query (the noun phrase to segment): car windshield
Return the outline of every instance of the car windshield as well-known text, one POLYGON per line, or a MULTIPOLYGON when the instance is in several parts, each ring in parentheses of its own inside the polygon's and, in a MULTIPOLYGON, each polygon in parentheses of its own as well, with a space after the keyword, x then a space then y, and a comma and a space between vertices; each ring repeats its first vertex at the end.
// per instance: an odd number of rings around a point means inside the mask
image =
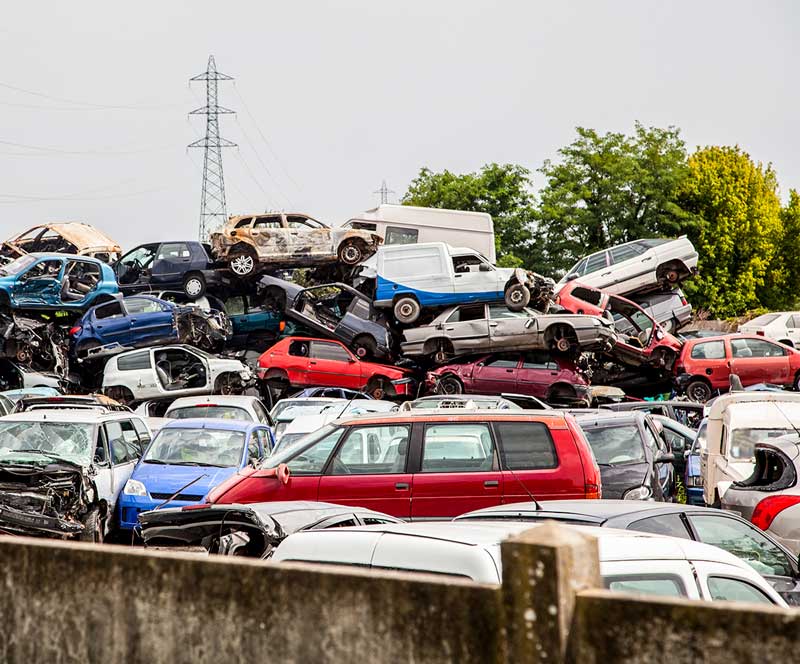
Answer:
POLYGON ((0 273, 7 275, 16 275, 26 269, 38 259, 32 255, 26 254, 5 265, 0 268, 0 273))
POLYGON ((160 431, 146 452, 143 458, 143 463, 158 464, 227 467, 237 467, 242 461, 245 434, 239 431, 199 428, 168 428, 160 431))
POLYGON ((330 403, 332 403, 328 400, 317 400, 309 399, 295 400, 285 399, 278 402, 274 407, 271 413, 273 419, 277 419, 280 414, 290 407, 317 407, 317 411, 321 407, 330 403))
POLYGON ((308 448, 320 441, 330 434, 336 428, 332 425, 326 425, 320 429, 311 433, 305 434, 287 434, 282 437, 280 443, 280 449, 276 448, 270 456, 265 461, 262 465, 265 468, 274 468, 294 457, 297 452, 303 449, 308 448), (291 436, 299 436, 299 438, 292 440, 286 440, 291 436))
POLYGON ((780 315, 775 313, 771 313, 769 314, 765 314, 754 319, 744 325, 765 326, 776 320, 780 315))
POLYGON ((646 459, 641 437, 638 428, 635 424, 620 426, 612 426, 584 429, 587 440, 599 465, 612 465, 644 462, 646 459))
POLYGON ((169 418, 178 419, 206 418, 207 419, 226 419, 248 421, 253 421, 251 414, 245 409, 240 407, 224 405, 197 404, 199 405, 188 406, 176 408, 167 412, 165 417, 169 418))
POLYGON ((91 465, 94 451, 94 426, 89 423, 81 423, 45 421, 0 421, 0 459, 9 461, 22 454, 36 454, 45 458, 49 457, 63 459, 84 466, 91 465))
POLYGON ((754 460, 754 448, 757 443, 765 442, 789 434, 797 433, 793 428, 740 428, 734 429, 730 432, 728 450, 728 455, 734 459, 746 461, 750 461, 754 460))

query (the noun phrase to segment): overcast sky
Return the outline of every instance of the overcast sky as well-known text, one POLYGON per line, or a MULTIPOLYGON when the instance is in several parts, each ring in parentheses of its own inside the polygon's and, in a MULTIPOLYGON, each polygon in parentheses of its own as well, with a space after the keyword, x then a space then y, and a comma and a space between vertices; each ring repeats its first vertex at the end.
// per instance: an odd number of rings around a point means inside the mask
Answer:
POLYGON ((148 240, 197 237, 203 152, 184 147, 205 133, 204 118, 186 115, 204 102, 204 84, 188 85, 188 78, 205 70, 208 55, 214 53, 219 70, 236 78, 235 83, 220 83, 220 103, 238 112, 221 118, 222 135, 241 146, 223 153, 229 214, 275 209, 300 210, 336 224, 377 203, 376 190, 384 178, 398 199, 421 166, 464 173, 491 161, 520 163, 534 170, 573 139, 576 124, 604 131, 631 131, 636 119, 647 125, 677 125, 689 146, 739 143, 754 159, 775 164, 784 197, 790 187, 800 187, 800 133, 797 128, 798 11, 796 2, 717 2, 609 1, 565 2, 438 0, 303 2, 208 2, 204 0, 121 3, 104 1, 9 3, 0 30, 0 114, 0 207, 2 236, 48 220, 81 220, 100 226, 127 248, 148 240))

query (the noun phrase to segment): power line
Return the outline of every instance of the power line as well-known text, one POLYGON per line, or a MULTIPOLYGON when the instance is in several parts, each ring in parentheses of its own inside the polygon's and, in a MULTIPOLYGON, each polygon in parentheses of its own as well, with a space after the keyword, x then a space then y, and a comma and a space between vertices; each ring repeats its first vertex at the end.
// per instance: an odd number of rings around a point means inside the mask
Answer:
MULTIPOLYGON (((0 145, 4 145, 31 150, 41 153, 71 155, 116 156, 149 153, 173 149, 174 145, 155 146, 141 149, 131 150, 67 150, 48 146, 34 145, 4 140, 0 140, 0 145)), ((36 156, 23 153, 3 153, 6 154, 20 156, 36 156)))
MULTIPOLYGON (((142 105, 130 105, 100 104, 69 99, 55 96, 41 92, 27 89, 1 82, 0 87, 22 93, 62 103, 73 104, 98 110, 104 109, 109 110, 119 109, 120 110, 147 110, 145 111, 160 110, 170 108, 176 108, 180 104, 142 105)), ((75 109, 78 110, 87 110, 85 109, 75 109)))
POLYGON ((242 124, 237 122, 244 138, 247 144, 256 156, 256 158, 277 190, 281 197, 287 201, 290 207, 294 207, 291 200, 285 193, 276 179, 261 157, 261 156, 258 150, 250 139, 242 124))
POLYGON ((263 194, 268 204, 267 208, 268 207, 272 207, 272 202, 270 196, 258 179, 255 176, 253 172, 247 163, 244 159, 240 151, 236 151, 236 155, 242 164, 248 174, 253 181, 263 194))

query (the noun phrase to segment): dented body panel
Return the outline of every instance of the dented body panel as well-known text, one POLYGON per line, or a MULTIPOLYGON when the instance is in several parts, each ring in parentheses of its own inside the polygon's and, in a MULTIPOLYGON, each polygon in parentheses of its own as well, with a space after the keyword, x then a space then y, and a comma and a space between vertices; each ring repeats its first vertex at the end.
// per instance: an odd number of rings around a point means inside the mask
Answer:
POLYGON ((91 225, 80 222, 58 222, 36 226, 6 240, 0 247, 0 256, 11 259, 34 252, 63 253, 94 257, 108 263, 114 263, 121 254, 121 246, 105 234, 91 225))

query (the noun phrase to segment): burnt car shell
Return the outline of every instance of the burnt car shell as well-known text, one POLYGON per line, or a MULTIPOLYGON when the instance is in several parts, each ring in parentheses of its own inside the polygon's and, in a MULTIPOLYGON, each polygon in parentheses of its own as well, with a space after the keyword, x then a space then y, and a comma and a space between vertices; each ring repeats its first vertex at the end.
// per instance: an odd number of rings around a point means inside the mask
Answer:
POLYGON ((93 485, 80 466, 65 460, 48 458, 38 454, 25 458, 23 453, 15 453, 15 458, 26 461, 0 462, 0 530, 17 534, 36 536, 70 538, 80 537, 85 528, 84 520, 95 507, 94 500, 96 493, 93 485))
POLYGON ((0 245, 0 256, 7 258, 16 258, 27 253, 36 252, 75 254, 94 257, 108 263, 114 263, 122 253, 120 245, 91 225, 80 222, 58 222, 36 226, 8 239, 0 245))

